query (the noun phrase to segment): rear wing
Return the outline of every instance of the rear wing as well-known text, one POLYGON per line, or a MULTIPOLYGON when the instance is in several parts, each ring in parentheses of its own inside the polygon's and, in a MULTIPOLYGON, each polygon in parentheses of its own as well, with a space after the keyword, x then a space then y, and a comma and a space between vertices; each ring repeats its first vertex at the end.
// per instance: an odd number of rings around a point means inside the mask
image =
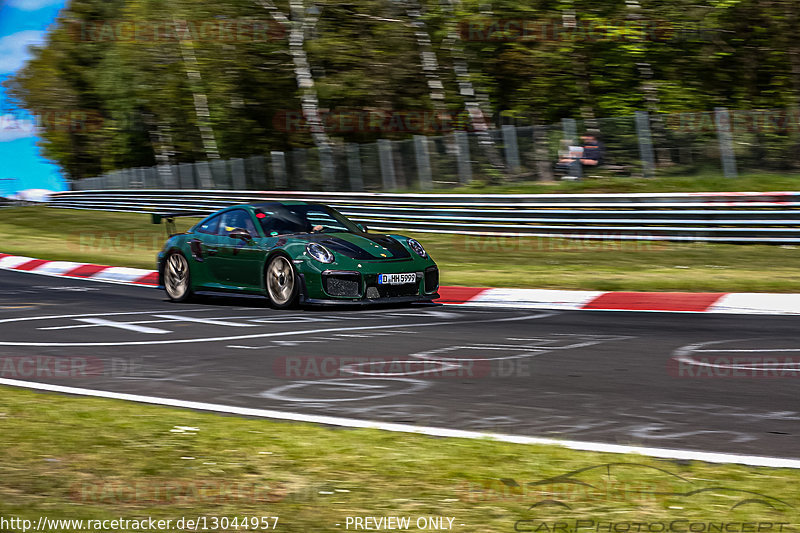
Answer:
POLYGON ((160 224, 163 220, 165 223, 167 236, 171 237, 177 234, 176 228, 174 220, 177 217, 204 217, 210 214, 206 211, 182 211, 184 212, 168 213, 151 213, 152 224, 160 224))

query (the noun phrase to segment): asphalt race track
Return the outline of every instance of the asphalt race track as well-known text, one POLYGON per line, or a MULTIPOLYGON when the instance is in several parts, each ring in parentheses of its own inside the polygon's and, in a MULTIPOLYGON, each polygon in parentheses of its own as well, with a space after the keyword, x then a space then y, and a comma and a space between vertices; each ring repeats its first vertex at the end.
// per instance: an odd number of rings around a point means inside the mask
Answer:
POLYGON ((0 271, 0 377, 109 391, 237 406, 430 426, 576 440, 794 458, 800 457, 800 317, 779 316, 513 310, 452 306, 274 311, 258 298, 213 298, 190 304, 172 304, 154 289, 0 271))

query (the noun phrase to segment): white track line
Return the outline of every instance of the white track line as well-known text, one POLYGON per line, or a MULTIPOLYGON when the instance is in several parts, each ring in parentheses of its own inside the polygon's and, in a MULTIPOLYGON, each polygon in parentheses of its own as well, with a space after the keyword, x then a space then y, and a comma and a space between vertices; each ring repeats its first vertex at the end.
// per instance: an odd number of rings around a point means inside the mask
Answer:
POLYGON ((150 334, 164 334, 171 333, 171 331, 126 323, 117 322, 100 318, 80 318, 75 320, 77 320, 88 323, 92 325, 112 327, 135 332, 150 334))
POLYGON ((260 324, 243 323, 231 322, 219 319, 208 319, 200 317, 188 317, 180 315, 166 314, 156 314, 155 317, 169 320, 170 321, 191 322, 211 325, 215 325, 235 327, 256 327, 260 324))
POLYGON ((742 464, 752 466, 800 469, 800 459, 790 459, 774 457, 744 455, 610 444, 491 433, 404 424, 378 422, 347 418, 241 407, 95 390, 0 378, 0 385, 4 385, 69 394, 121 400, 172 407, 231 414, 250 417, 266 418, 356 428, 367 428, 387 431, 453 438, 484 439, 519 444, 552 445, 565 447, 573 450, 594 452, 636 454, 665 459, 688 460, 727 464, 742 464))

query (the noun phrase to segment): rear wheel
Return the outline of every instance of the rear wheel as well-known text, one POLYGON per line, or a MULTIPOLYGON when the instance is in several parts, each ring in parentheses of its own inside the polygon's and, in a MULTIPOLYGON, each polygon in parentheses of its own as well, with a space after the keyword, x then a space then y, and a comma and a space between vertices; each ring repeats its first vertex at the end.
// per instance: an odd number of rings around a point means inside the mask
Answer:
POLYGON ((297 277, 293 266, 288 258, 282 255, 277 255, 270 262, 266 270, 266 274, 265 283, 269 300, 274 307, 281 309, 288 308, 294 305, 297 298, 298 290, 298 286, 297 277))
POLYGON ((164 268, 164 280, 165 290, 170 300, 177 302, 182 302, 191 299, 192 293, 190 282, 190 275, 188 262, 183 254, 177 252, 173 252, 167 257, 164 268))

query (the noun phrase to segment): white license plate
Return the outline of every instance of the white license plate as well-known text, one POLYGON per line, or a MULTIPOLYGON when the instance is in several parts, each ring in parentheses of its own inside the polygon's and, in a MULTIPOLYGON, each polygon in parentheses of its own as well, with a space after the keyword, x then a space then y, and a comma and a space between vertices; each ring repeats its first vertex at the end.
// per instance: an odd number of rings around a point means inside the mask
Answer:
POLYGON ((404 273, 400 274, 378 274, 378 284, 385 285, 398 285, 414 283, 416 282, 416 273, 404 273))

